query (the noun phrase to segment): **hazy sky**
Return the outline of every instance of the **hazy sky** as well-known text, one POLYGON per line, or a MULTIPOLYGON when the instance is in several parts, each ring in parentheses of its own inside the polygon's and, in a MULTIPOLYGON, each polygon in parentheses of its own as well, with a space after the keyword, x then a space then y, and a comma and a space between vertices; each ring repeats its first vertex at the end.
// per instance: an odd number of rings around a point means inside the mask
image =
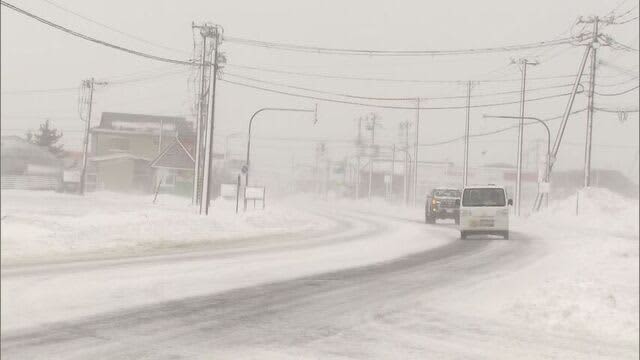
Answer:
MULTIPOLYGON (((631 13, 638 14, 638 0, 513 1, 509 0, 475 1, 134 1, 29 0, 10 0, 11 3, 67 27, 122 46, 177 59, 193 58, 192 22, 207 21, 223 25, 226 35, 269 41, 342 48, 395 49, 450 49, 497 46, 551 40, 580 30, 580 26, 570 28, 578 16, 603 15, 616 8, 618 14, 636 7, 631 13), (55 4, 134 36, 162 46, 151 45, 97 25, 57 8, 55 4)), ((21 134, 47 118, 64 131, 67 149, 79 149, 83 126, 77 115, 77 90, 23 93, 19 91, 78 87, 81 80, 90 77, 113 82, 150 77, 147 81, 108 85, 95 92, 94 125, 102 111, 111 111, 174 115, 181 114, 190 117, 194 94, 193 70, 179 66, 155 62, 96 45, 70 36, 2 7, 1 23, 2 135, 21 134)), ((542 62, 528 71, 531 78, 575 74, 584 48, 567 46, 487 55, 432 57, 382 57, 303 54, 248 47, 227 42, 221 48, 230 63, 225 72, 316 89, 370 96, 436 96, 465 95, 465 86, 453 84, 419 84, 321 79, 238 69, 231 65, 258 66, 283 70, 364 77, 410 78, 427 80, 520 79, 519 67, 509 64, 511 58, 529 56, 542 62)), ((351 140, 356 134, 356 119, 375 110, 381 118, 375 141, 385 146, 398 141, 398 122, 416 119, 413 110, 387 110, 319 102, 319 123, 314 126, 306 114, 266 114, 256 121, 255 136, 351 140)), ((250 113, 264 106, 312 108, 316 102, 219 83, 217 103, 217 143, 224 144, 223 135, 245 130, 250 113)), ((631 114, 626 122, 620 122, 615 114, 596 113, 593 142, 602 145, 594 155, 594 166, 630 169, 638 150, 638 114, 631 114)), ((463 135, 465 110, 423 110, 420 115, 420 143, 431 143, 463 135)), ((515 163, 515 130, 501 134, 477 139, 472 142, 472 165, 495 162, 515 163)), ((638 53, 601 49, 598 54, 606 64, 598 66, 598 84, 615 84, 638 75, 638 53)), ((572 117, 559 161, 565 167, 581 167, 586 112, 572 117)), ((288 159, 293 155, 309 160, 315 146, 313 142, 275 141, 259 141, 263 158, 288 159)), ((518 104, 508 106, 471 110, 471 132, 488 131, 513 124, 508 120, 483 120, 482 113, 518 115, 518 104)), ((420 149, 421 160, 462 162, 462 142, 420 149)), ((601 31, 632 47, 638 48, 638 21, 623 25, 606 27, 601 31)), ((545 118, 562 114, 567 98, 527 104, 527 115, 545 118)), ((625 96, 596 98, 600 107, 638 108, 638 91, 625 96)), ((520 82, 478 83, 473 90, 474 94, 519 90, 520 82)), ((530 89, 569 83, 566 79, 532 80, 527 84, 530 89)), ((475 104, 518 100, 518 93, 499 97, 473 98, 475 104)), ((340 158, 351 144, 345 142, 328 142, 329 153, 340 158)), ((425 101, 422 106, 464 106, 464 99, 425 101)), ((598 88, 601 92, 617 92, 638 85, 638 79, 621 85, 598 88)), ((544 135, 539 127, 527 127, 527 146, 544 135)), ((563 93, 569 88, 530 92, 529 97, 563 93)), ((574 109, 585 108, 587 96, 579 94, 574 109)), ((230 140, 235 151, 242 152, 239 141, 230 140)), ((393 103, 412 107, 415 102, 393 103)), ((558 121, 552 122, 554 137, 558 121)))

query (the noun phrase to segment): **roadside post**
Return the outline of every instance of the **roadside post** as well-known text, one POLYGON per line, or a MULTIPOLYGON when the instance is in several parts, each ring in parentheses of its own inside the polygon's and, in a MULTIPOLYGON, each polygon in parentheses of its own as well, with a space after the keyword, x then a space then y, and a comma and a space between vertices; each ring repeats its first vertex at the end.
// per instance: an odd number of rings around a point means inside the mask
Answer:
POLYGON ((235 210, 236 214, 238 213, 239 205, 239 200, 241 181, 241 176, 239 173, 237 177, 236 196, 236 205, 235 210))

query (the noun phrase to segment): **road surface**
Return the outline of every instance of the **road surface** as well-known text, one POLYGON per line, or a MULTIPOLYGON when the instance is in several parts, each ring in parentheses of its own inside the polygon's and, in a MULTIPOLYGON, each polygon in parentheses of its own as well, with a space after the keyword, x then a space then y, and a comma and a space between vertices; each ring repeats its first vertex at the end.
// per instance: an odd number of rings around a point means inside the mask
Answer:
POLYGON ((426 225, 415 219, 361 213, 332 211, 327 213, 337 224, 330 233, 304 234, 173 255, 168 254, 144 258, 90 261, 2 269, 3 322, 1 351, 3 359, 112 359, 327 358, 331 359, 462 358, 512 359, 531 358, 624 358, 634 354, 633 346, 608 342, 580 334, 544 330, 484 316, 447 303, 470 295, 468 290, 534 261, 541 250, 534 239, 515 231, 511 240, 483 239, 458 240, 458 233, 452 225, 426 225), (410 237, 415 241, 397 254, 385 254, 385 245, 401 243, 410 237), (370 263, 378 255, 382 260, 370 263), (377 252, 368 248, 381 246, 377 252), (416 241, 426 245, 414 246, 416 241))

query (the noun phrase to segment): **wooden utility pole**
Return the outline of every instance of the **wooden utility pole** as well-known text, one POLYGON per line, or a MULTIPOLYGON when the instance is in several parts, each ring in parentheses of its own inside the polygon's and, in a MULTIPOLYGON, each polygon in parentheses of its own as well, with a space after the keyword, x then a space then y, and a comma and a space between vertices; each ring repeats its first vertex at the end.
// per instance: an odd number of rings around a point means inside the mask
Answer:
POLYGON ((464 152, 463 175, 463 187, 467 185, 468 177, 468 171, 469 141, 470 119, 470 108, 471 90, 472 82, 468 80, 467 87, 467 92, 466 115, 465 127, 464 148, 464 152))
POLYGON ((419 142, 419 133, 420 115, 420 111, 421 99, 417 97, 416 102, 416 121, 415 138, 414 161, 415 167, 414 165, 413 198, 413 204, 414 208, 417 204, 418 190, 418 164, 419 142))
POLYGON ((106 82, 97 82, 92 78, 88 80, 83 80, 82 84, 83 90, 87 88, 89 92, 88 101, 87 117, 85 121, 86 125, 85 128, 83 144, 83 148, 82 167, 80 179, 79 193, 83 196, 86 190, 86 174, 88 159, 88 155, 89 135, 91 123, 92 106, 93 96, 94 89, 95 85, 106 85, 106 82))
POLYGON ((202 39, 202 49, 200 63, 200 90, 198 96, 198 106, 196 118, 195 150, 194 173, 192 195, 192 204, 200 204, 200 198, 202 174, 202 144, 204 123, 206 115, 206 99, 205 95, 206 91, 206 68, 207 44, 208 32, 206 28, 200 26, 200 30, 202 39))
POLYGON ((213 163, 212 159, 213 155, 213 141, 215 113, 215 99, 216 83, 218 68, 218 57, 219 43, 221 35, 219 26, 206 25, 206 27, 209 31, 207 35, 213 39, 212 63, 210 67, 208 102, 208 114, 209 120, 206 127, 205 136, 204 163, 202 191, 199 212, 207 216, 209 210, 211 193, 210 195, 213 163))

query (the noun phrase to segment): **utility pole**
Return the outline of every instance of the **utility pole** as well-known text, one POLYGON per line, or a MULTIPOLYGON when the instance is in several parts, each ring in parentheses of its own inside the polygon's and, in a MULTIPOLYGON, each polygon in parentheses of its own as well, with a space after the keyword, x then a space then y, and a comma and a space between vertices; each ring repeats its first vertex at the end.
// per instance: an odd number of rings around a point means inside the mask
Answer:
POLYGON ((416 125, 415 138, 414 161, 415 165, 414 170, 414 175, 413 198, 413 204, 414 208, 417 204, 418 178, 418 161, 419 139, 419 134, 420 112, 420 108, 421 104, 420 102, 421 98, 416 98, 416 125))
MULTIPOLYGON (((586 133, 585 149, 584 172, 584 187, 590 187, 591 183, 591 164, 592 142, 593 117, 594 115, 594 92, 596 83, 595 80, 596 79, 597 49, 600 45, 598 41, 599 22, 604 21, 596 16, 586 20, 580 19, 579 22, 586 23, 593 23, 592 40, 590 45, 591 49, 590 78, 589 82, 588 99, 586 133)), ((606 22, 611 22, 611 20, 603 20, 606 22)))
POLYGON ((375 114, 372 114, 371 121, 371 141, 369 159, 369 170, 368 193, 368 200, 371 200, 372 192, 372 186, 373 164, 373 154, 375 146, 375 133, 376 121, 377 119, 375 114))
MULTIPOLYGON (((205 107, 206 103, 205 95, 206 89, 206 67, 207 45, 207 40, 209 33, 208 29, 204 27, 199 27, 202 39, 202 47, 200 67, 200 90, 198 96, 198 106, 196 118, 195 152, 194 171, 192 198, 192 204, 199 204, 200 200, 199 196, 201 191, 202 159, 201 155, 202 151, 202 136, 206 111, 205 107)), ((191 27, 195 27, 193 23, 191 27)))
POLYGON ((356 152, 357 154, 356 159, 356 163, 355 186, 355 200, 359 200, 360 180, 360 155, 362 148, 362 140, 361 133, 362 121, 362 117, 358 118, 357 146, 356 152))
POLYGON ((471 92, 472 82, 468 80, 467 85, 467 93, 466 116, 465 126, 464 149, 464 153, 463 176, 463 187, 467 185, 468 179, 469 146, 470 110, 470 106, 471 92))
POLYGON ((93 94, 95 85, 106 85, 106 82, 97 82, 92 78, 88 80, 83 80, 82 85, 83 89, 88 89, 89 93, 88 104, 87 116, 83 143, 83 148, 82 167, 80 179, 80 185, 79 189, 80 195, 84 195, 86 188, 86 174, 88 159, 88 150, 90 126, 91 120, 92 108, 93 94))
POLYGON ((218 55, 220 35, 220 27, 213 25, 206 25, 207 35, 212 38, 212 61, 210 67, 208 102, 208 115, 209 119, 205 133, 205 145, 203 179, 200 206, 199 210, 200 214, 208 215, 210 203, 210 193, 212 173, 213 138, 215 114, 215 99, 216 81, 218 69, 218 55))
POLYGON ((392 153, 391 172, 389 184, 390 190, 390 200, 393 201, 394 195, 393 186, 393 182, 395 171, 395 162, 396 146, 394 143, 392 146, 392 153))
POLYGON ((519 217, 521 206, 521 184, 522 168, 523 146, 524 125, 525 109, 526 78, 527 65, 537 65, 537 62, 531 62, 527 59, 523 58, 518 61, 521 66, 521 88, 520 111, 520 117, 518 137, 517 164, 515 195, 516 204, 515 205, 515 215, 519 217))
POLYGON ((409 123, 410 122, 406 121, 400 124, 400 126, 404 133, 404 158, 403 193, 403 201, 406 207, 408 204, 408 183, 409 179, 408 176, 409 170, 408 153, 409 127, 409 123))

